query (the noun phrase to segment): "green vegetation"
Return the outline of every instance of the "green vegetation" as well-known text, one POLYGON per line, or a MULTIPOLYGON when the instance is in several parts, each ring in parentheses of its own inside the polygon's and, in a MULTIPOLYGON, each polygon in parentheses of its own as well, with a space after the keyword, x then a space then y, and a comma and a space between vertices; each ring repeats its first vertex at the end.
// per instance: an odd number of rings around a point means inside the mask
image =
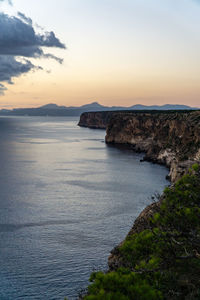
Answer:
POLYGON ((198 172, 200 167, 199 168, 199 164, 197 163, 193 165, 192 168, 195 172, 198 172))
POLYGON ((148 222, 149 226, 142 231, 128 236, 122 245, 118 250, 118 259, 120 262, 120 267, 114 271, 106 273, 101 272, 93 273, 90 278, 91 284, 88 289, 88 294, 82 298, 88 300, 126 300, 130 299, 143 300, 173 299, 188 300, 200 299, 200 174, 199 165, 195 164, 187 175, 183 176, 173 187, 166 188, 162 197, 159 212, 155 212, 148 222))

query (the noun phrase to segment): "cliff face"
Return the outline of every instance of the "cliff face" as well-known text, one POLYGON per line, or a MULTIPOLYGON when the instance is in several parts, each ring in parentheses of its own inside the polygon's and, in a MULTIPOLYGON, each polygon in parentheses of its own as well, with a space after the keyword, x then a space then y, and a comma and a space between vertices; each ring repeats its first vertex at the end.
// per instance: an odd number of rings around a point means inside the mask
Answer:
POLYGON ((80 120, 77 126, 90 128, 97 129, 106 129, 106 127, 110 120, 113 113, 114 112, 85 112, 80 116, 80 120))
POLYGON ((120 295, 127 299, 200 299, 200 283, 199 279, 200 257, 200 245, 199 241, 200 221, 200 111, 190 112, 152 112, 118 112, 102 117, 102 113, 88 113, 83 116, 79 125, 94 128, 107 128, 106 135, 106 143, 129 144, 136 151, 145 151, 145 159, 167 165, 170 169, 170 178, 173 183, 171 187, 166 189, 158 202, 152 204, 145 208, 136 220, 126 239, 112 250, 108 261, 109 271, 104 274, 100 272, 92 276, 92 284, 89 288, 88 293, 84 299, 105 299, 112 296, 113 299, 118 299, 120 295), (145 280, 145 289, 144 293, 137 295, 143 287, 141 278, 145 280), (149 286, 149 295, 147 298, 147 282, 149 286), (182 177, 190 167, 191 169, 187 175, 182 177), (135 296, 129 296, 132 291, 135 296))
POLYGON ((96 129, 106 129, 106 128, 110 121, 113 115, 123 114, 132 115, 134 111, 134 114, 140 114, 145 111, 139 110, 141 111, 126 110, 128 111, 122 110, 124 111, 105 111, 89 112, 85 112, 81 114, 78 126, 83 127, 91 128, 96 129))
POLYGON ((200 161, 200 111, 195 112, 185 113, 155 113, 127 114, 123 113, 113 114, 107 127, 106 140, 107 143, 126 144, 130 144, 135 151, 144 151, 146 154, 144 159, 164 164, 170 168, 170 173, 169 175, 172 182, 176 181, 179 177, 183 175, 188 168, 196 161, 200 161))
POLYGON ((123 144, 130 144, 135 151, 141 151, 146 153, 144 159, 163 164, 170 168, 169 178, 174 183, 180 176, 184 175, 186 170, 196 161, 200 161, 200 111, 187 112, 167 111, 157 112, 159 111, 133 111, 111 112, 90 112, 82 114, 78 125, 84 127, 105 129, 107 127, 106 140, 107 143, 123 144))

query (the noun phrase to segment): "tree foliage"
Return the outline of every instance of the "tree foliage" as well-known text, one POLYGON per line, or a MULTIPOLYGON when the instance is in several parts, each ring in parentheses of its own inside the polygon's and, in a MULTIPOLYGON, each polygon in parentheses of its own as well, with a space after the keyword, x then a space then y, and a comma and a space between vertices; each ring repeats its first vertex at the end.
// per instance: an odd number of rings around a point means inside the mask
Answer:
POLYGON ((93 273, 90 278, 91 284, 88 289, 88 293, 83 299, 88 300, 126 300, 130 299, 141 300, 173 299, 188 300, 200 299, 200 195, 200 180, 199 167, 196 163, 188 174, 182 177, 174 186, 165 189, 162 197, 159 212, 155 212, 149 221, 150 227, 140 232, 129 235, 119 249, 119 254, 122 267, 112 272, 105 273, 101 272, 93 273))

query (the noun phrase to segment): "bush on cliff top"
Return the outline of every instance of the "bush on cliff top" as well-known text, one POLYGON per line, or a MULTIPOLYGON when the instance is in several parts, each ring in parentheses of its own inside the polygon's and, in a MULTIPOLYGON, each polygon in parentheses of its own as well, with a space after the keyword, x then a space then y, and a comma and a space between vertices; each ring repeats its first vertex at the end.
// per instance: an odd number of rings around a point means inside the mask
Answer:
POLYGON ((175 299, 185 300, 200 299, 200 193, 200 183, 199 168, 196 164, 188 175, 183 176, 172 188, 165 189, 163 198, 159 212, 155 213, 150 220, 150 228, 128 236, 123 244, 119 249, 119 257, 123 268, 119 268, 115 271, 106 273, 98 272, 92 274, 90 279, 92 283, 88 289, 88 295, 83 298, 86 300, 121 300, 136 299, 140 300, 175 299), (192 174, 195 170, 196 174, 192 174))

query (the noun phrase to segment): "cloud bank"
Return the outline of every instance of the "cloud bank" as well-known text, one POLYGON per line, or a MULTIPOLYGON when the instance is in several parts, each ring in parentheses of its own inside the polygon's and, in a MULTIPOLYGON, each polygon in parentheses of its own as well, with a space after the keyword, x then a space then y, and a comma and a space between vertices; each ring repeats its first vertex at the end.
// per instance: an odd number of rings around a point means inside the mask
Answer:
MULTIPOLYGON (((53 55, 49 53, 44 53, 43 47, 52 48, 54 47, 62 49, 66 49, 65 45, 58 39, 53 31, 48 32, 44 32, 41 34, 37 34, 35 31, 32 20, 19 11, 17 17, 12 17, 0 11, 0 94, 3 94, 6 89, 3 83, 4 82, 11 84, 13 83, 12 79, 33 70, 43 69, 39 66, 35 66, 30 60, 30 58, 47 58, 54 59, 60 63, 64 62, 62 59, 53 55)), ((6 0, 0 0, 0 3, 4 1, 6 0)), ((11 4, 11 0, 7 2, 11 4)))

